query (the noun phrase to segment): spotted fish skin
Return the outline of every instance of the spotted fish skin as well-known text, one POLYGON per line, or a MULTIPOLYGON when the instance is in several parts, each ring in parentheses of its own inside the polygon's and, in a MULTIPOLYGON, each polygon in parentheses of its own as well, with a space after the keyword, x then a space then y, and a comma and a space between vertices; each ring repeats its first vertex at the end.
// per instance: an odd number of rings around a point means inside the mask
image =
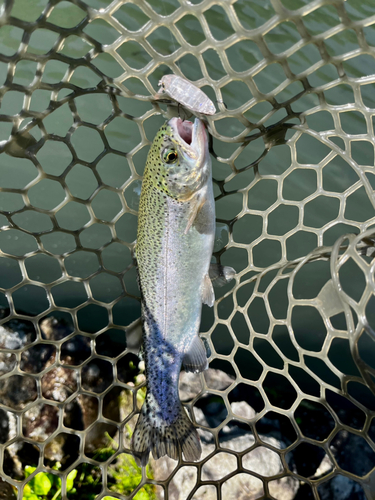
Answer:
POLYGON ((147 394, 132 439, 132 451, 142 465, 146 465, 150 451, 156 459, 166 454, 176 460, 182 452, 186 460, 193 461, 199 459, 201 452, 199 437, 179 399, 178 388, 179 373, 183 364, 187 371, 200 372, 208 367, 205 348, 198 335, 201 316, 202 301, 213 305, 213 291, 208 275, 214 240, 215 224, 215 212, 207 134, 203 123, 197 118, 193 124, 173 118, 161 127, 151 147, 146 164, 140 200, 136 254, 140 289, 142 298, 143 344, 146 374, 147 394))

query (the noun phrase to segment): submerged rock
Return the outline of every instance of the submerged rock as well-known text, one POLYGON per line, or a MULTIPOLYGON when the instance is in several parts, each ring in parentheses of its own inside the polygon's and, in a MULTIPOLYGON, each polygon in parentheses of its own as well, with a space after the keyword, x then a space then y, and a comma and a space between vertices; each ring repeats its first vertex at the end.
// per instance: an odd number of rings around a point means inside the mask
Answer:
POLYGON ((366 500, 366 498, 363 490, 359 484, 353 480, 345 476, 338 475, 318 487, 319 495, 321 500, 366 500))
MULTIPOLYGON (((16 358, 14 353, 4 351, 8 349, 15 350, 23 349, 20 364, 23 374, 15 374, 0 380, 0 444, 5 444, 17 436, 17 415, 11 410, 20 410, 29 407, 22 417, 22 432, 35 446, 20 439, 5 448, 6 472, 19 477, 25 465, 36 465, 39 450, 36 445, 46 441, 58 428, 60 420, 58 408, 47 401, 63 404, 63 422, 66 427, 75 430, 84 430, 93 425, 98 417, 98 398, 86 394, 81 394, 78 390, 80 384, 87 393, 98 394, 113 384, 113 371, 111 363, 92 356, 90 336, 74 335, 72 325, 51 316, 40 321, 40 332, 43 343, 37 341, 37 333, 32 321, 13 319, 0 326, 0 375, 11 372, 16 367, 16 358), (44 401, 38 402, 37 384, 32 375, 42 373, 39 384, 44 401), (56 341, 61 341, 57 357, 56 341)), ((62 431, 44 447, 44 458, 52 463, 58 461, 63 463, 67 459, 73 461, 79 456, 79 437, 62 431)), ((115 433, 98 425, 85 436, 85 453, 90 453, 109 442, 105 432, 115 433)), ((109 419, 120 421, 119 391, 112 390, 111 397, 105 397, 102 411, 109 419)), ((10 314, 5 312, 3 318, 10 314)))
MULTIPOLYGON (((32 321, 13 319, 0 326, 0 375, 10 375, 0 379, 0 444, 4 445, 4 473, 20 477, 25 465, 37 464, 39 456, 38 443, 45 442, 57 429, 62 417, 64 426, 77 431, 91 429, 85 436, 85 453, 89 454, 107 444, 106 432, 113 436, 118 426, 105 423, 95 423, 99 414, 98 395, 105 393, 101 410, 104 417, 115 423, 125 421, 133 411, 133 403, 136 399, 131 391, 125 391, 123 385, 114 383, 112 362, 92 356, 91 340, 88 335, 73 335, 72 327, 63 321, 50 317, 40 321, 40 331, 43 343, 37 341, 37 334, 32 321), (22 432, 29 442, 19 439, 7 446, 8 441, 16 437, 19 428, 17 411, 27 408, 21 417, 22 432), (16 350, 22 350, 20 365, 23 373, 11 374, 16 367, 16 350), (34 376, 42 372, 39 385, 44 401, 37 401, 38 389, 34 376), (58 408, 47 401, 63 405, 63 416, 59 414, 58 408), (59 357, 55 342, 59 342, 59 357)), ((276 411, 267 413, 259 420, 256 401, 247 399, 246 387, 236 386, 234 377, 216 369, 208 369, 203 374, 180 373, 180 398, 186 404, 199 428, 202 446, 202 455, 199 467, 180 465, 166 456, 156 461, 150 458, 155 480, 168 481, 168 499, 173 500, 184 500, 193 493, 194 500, 217 500, 217 486, 226 500, 248 500, 260 498, 265 494, 261 478, 278 477, 268 482, 269 494, 278 500, 307 499, 303 484, 289 472, 297 472, 304 459, 308 462, 312 479, 322 481, 318 489, 321 500, 365 500, 365 495, 360 483, 341 474, 324 481, 323 477, 331 472, 332 462, 327 457, 325 469, 319 457, 305 456, 301 459, 298 455, 299 445, 286 454, 289 469, 285 468, 279 452, 291 444, 297 438, 287 433, 276 411), (212 484, 201 484, 203 480, 212 484)), ((339 431, 331 442, 331 451, 342 470, 363 477, 373 469, 375 455, 364 438, 348 431, 339 431)), ((68 467, 80 454, 80 439, 75 434, 61 432, 44 447, 44 458, 52 463, 59 461, 68 467)), ((137 367, 139 360, 133 353, 117 360, 117 375, 119 382, 139 385, 144 378, 137 367)), ((12 498, 13 490, 0 481, 0 498, 12 498)), ((137 419, 135 414, 127 424, 130 436, 124 435, 124 444, 128 446, 131 432, 137 419)), ((314 417, 318 427, 325 417, 323 413, 314 417)))
POLYGON ((0 479, 0 500, 12 500, 12 499, 16 500, 17 496, 14 490, 10 484, 6 482, 1 478, 0 479))
MULTIPOLYGON (((222 498, 229 500, 249 500, 263 497, 264 493, 263 483, 256 475, 267 477, 280 475, 284 469, 280 456, 274 451, 267 447, 267 445, 277 449, 283 449, 285 445, 274 438, 260 436, 263 444, 256 446, 256 439, 250 431, 245 431, 235 425, 226 425, 219 437, 221 451, 208 458, 216 448, 214 434, 207 430, 199 429, 202 447, 202 460, 209 459, 203 463, 201 471, 201 481, 222 481, 222 498), (242 456, 240 469, 238 466, 237 457, 230 452, 237 452, 238 456, 242 456)), ((185 500, 192 491, 198 487, 197 467, 183 466, 173 477, 169 483, 168 491, 170 500, 185 500)), ((299 481, 291 477, 286 477, 270 482, 269 488, 274 498, 282 500, 292 500, 299 487, 299 481)), ((163 480, 171 476, 175 469, 177 463, 166 456, 158 460, 151 460, 151 466, 156 480, 163 480)), ((213 486, 205 484, 199 487, 194 495, 194 500, 217 500, 217 491, 213 486)), ((206 427, 210 427, 203 411, 195 408, 194 412, 197 423, 206 427)), ((251 408, 245 408, 243 404, 243 410, 250 414, 251 408)))
MULTIPOLYGON (((198 431, 201 438, 202 454, 201 460, 203 464, 199 475, 195 466, 183 466, 175 473, 177 462, 165 457, 158 460, 151 459, 151 466, 156 480, 164 480, 171 476, 168 487, 168 499, 173 500, 184 500, 194 491, 194 500, 217 500, 218 494, 215 486, 208 484, 198 485, 203 481, 221 481, 222 498, 229 500, 251 500, 264 496, 263 484, 257 475, 268 477, 282 474, 284 469, 280 455, 273 449, 284 449, 286 444, 274 437, 260 436, 261 442, 257 441, 246 422, 256 418, 256 411, 245 401, 231 402, 231 410, 241 421, 229 420, 219 432, 215 429, 224 422, 228 414, 226 407, 217 395, 208 393, 210 389, 214 391, 224 391, 233 384, 234 378, 220 370, 209 369, 200 375, 190 374, 183 372, 180 377, 180 396, 183 401, 188 401, 202 394, 198 401, 200 407, 194 406, 194 415, 196 423, 200 426, 198 431), (220 444, 220 451, 211 456, 216 447, 217 438, 220 444), (207 385, 207 393, 202 389, 207 385), (239 464, 236 456, 241 458, 239 464)), ((282 500, 292 500, 299 487, 299 481, 291 477, 285 477, 269 482, 269 489, 274 498, 282 500)))

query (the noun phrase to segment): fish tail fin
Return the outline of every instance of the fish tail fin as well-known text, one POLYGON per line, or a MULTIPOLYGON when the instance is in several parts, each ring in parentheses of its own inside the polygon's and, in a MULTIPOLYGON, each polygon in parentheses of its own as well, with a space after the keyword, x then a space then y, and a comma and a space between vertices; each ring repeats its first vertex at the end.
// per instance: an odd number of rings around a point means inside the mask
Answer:
POLYGON ((132 437, 131 446, 133 454, 136 460, 140 465, 144 466, 148 463, 150 451, 155 459, 167 455, 174 460, 178 460, 180 448, 186 461, 195 461, 199 459, 201 455, 201 448, 200 439, 196 429, 190 420, 183 406, 179 402, 180 406, 177 419, 169 425, 165 422, 158 423, 155 418, 151 418, 147 410, 147 405, 143 405, 134 431, 132 437))

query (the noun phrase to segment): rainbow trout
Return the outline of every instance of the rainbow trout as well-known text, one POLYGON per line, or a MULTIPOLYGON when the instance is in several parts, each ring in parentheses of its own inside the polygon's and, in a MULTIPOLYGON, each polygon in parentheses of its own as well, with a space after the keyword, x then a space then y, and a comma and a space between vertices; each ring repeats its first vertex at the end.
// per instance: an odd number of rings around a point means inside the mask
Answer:
MULTIPOLYGON (((181 365, 187 371, 198 372, 208 368, 206 349, 198 334, 201 316, 202 302, 212 306, 214 302, 214 294, 209 274, 215 231, 215 210, 207 134, 203 122, 197 118, 194 123, 173 118, 160 127, 149 152, 145 169, 140 200, 137 241, 135 249, 142 303, 143 337, 143 353, 145 364, 147 392, 132 438, 132 451, 143 466, 147 464, 150 450, 156 459, 166 454, 176 460, 182 451, 187 461, 198 460, 201 454, 200 438, 179 399, 178 384, 181 365)), ((211 278, 227 282, 234 276, 234 270, 219 266, 213 269, 211 278)))

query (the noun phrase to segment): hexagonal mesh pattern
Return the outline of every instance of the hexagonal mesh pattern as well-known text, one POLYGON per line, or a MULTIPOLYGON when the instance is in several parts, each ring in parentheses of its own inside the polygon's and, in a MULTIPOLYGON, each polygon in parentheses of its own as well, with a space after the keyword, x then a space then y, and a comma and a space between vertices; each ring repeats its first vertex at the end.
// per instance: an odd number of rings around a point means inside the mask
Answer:
POLYGON ((371 0, 196 0, 140 1, 72 0, 5 0, 0 12, 0 219, 0 304, 2 308, 0 339, 1 476, 7 486, 14 485, 21 500, 25 486, 39 471, 48 471, 62 478, 62 499, 75 498, 65 477, 82 464, 92 469, 97 486, 97 498, 133 498, 146 484, 151 498, 243 498, 289 498, 326 498, 343 483, 355 498, 373 498, 374 486, 374 337, 374 197, 375 11, 371 0), (126 348, 125 329, 140 313, 136 273, 131 254, 136 234, 137 212, 144 162, 155 133, 172 108, 153 100, 159 78, 170 71, 196 82, 217 104, 218 112, 207 120, 211 134, 217 217, 216 260, 236 268, 236 281, 219 290, 213 310, 204 309, 201 329, 212 350, 209 372, 190 378, 186 407, 197 424, 205 450, 198 463, 166 462, 167 471, 139 472, 127 491, 112 492, 110 479, 113 467, 130 467, 129 434, 135 421, 144 384, 134 366, 138 359, 126 348), (38 469, 28 478, 21 477, 26 455, 38 469), (207 397, 219 418, 211 420, 201 409, 207 397), (96 452, 110 441, 114 454, 104 457, 96 452), (226 383, 215 382, 216 368, 228 372, 226 383), (348 449, 366 458, 354 465, 348 458, 348 449), (243 444, 225 436, 237 428, 243 444), (271 464, 267 472, 259 466, 262 460, 271 464), (178 496, 173 487, 186 485, 178 496))

